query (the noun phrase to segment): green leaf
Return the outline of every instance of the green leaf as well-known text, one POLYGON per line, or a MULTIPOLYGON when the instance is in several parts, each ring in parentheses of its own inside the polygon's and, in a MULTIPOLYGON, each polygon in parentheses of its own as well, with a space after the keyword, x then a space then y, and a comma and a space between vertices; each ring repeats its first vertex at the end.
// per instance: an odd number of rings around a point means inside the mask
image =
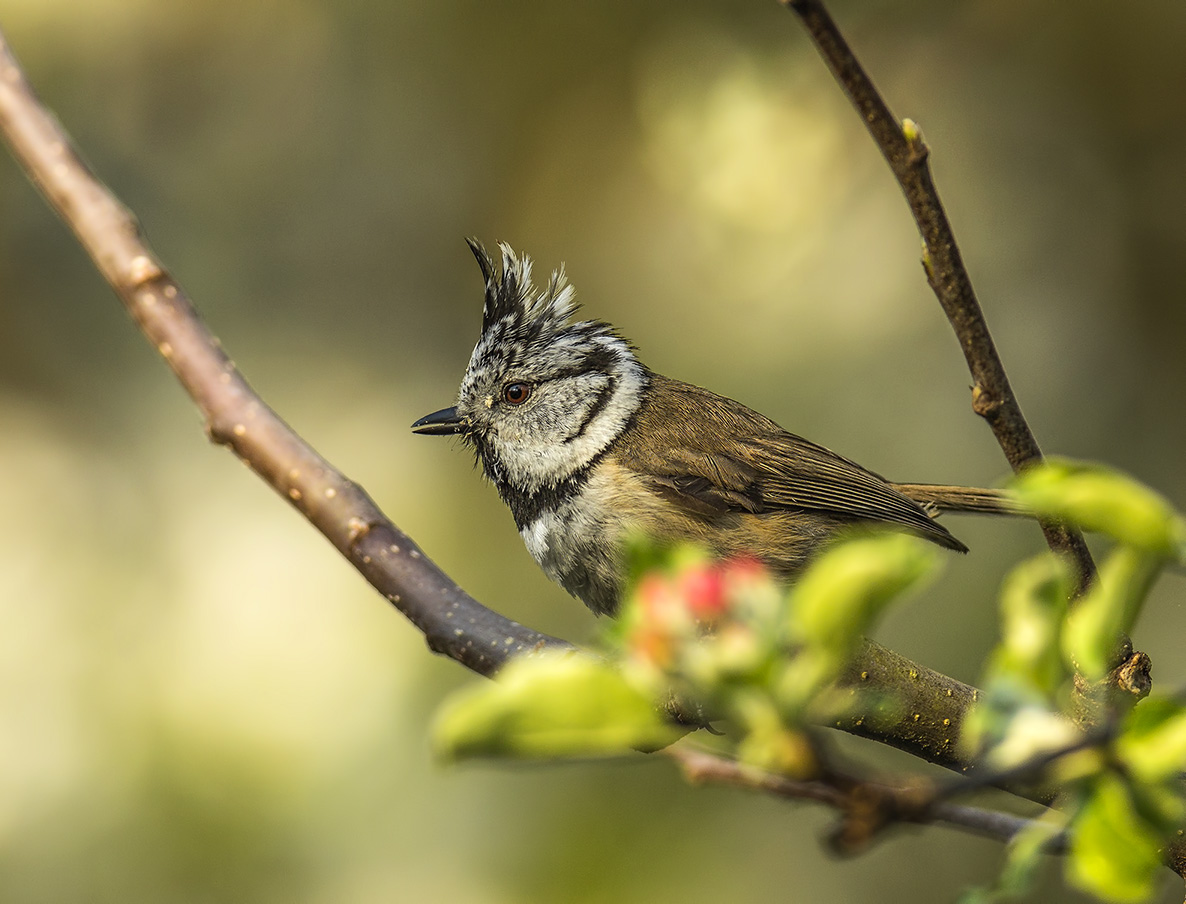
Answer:
POLYGON ((1040 515, 1070 522, 1086 530, 1106 533, 1125 545, 1136 547, 1164 559, 1180 558, 1186 545, 1186 524, 1165 499, 1151 489, 1123 474, 1101 466, 1051 459, 1044 465, 1027 471, 1014 482, 1013 487, 1022 503, 1040 515))
POLYGON ((486 757, 553 758, 622 754, 634 750, 656 750, 673 742, 685 733, 665 719, 653 701, 628 681, 611 663, 576 653, 553 653, 511 661, 492 682, 471 685, 451 696, 439 709, 433 731, 433 743, 438 754, 447 759, 486 757))
POLYGON ((1004 895, 1017 896, 1025 894, 1032 888, 1045 846, 1066 829, 1066 816, 1056 811, 1049 811, 1018 834, 1009 841, 1006 862, 999 879, 999 889, 1004 895))
POLYGON ((1031 686, 1050 699, 1067 676, 1059 646, 1059 639, 1072 587, 1069 569, 1064 562, 1049 553, 1019 565, 1006 579, 1001 593, 1002 639, 992 658, 990 674, 994 678, 1007 677, 1031 686))
POLYGON ((1050 753, 1066 748, 1076 743, 1081 737, 1081 733, 1067 716, 1037 707, 1029 707, 1017 711, 1010 720, 1006 734, 989 753, 987 760, 996 769, 1007 769, 1017 767, 1050 753))
POLYGON ((742 725, 744 735, 739 744, 737 752, 740 761, 768 772, 804 779, 817 775, 819 767, 812 745, 805 734, 785 724, 778 709, 771 700, 760 693, 737 693, 734 702, 737 721, 742 725))
POLYGON ((1115 664, 1118 639, 1129 632, 1161 567, 1160 560, 1144 551, 1133 547, 1122 546, 1115 549, 1100 567, 1097 581, 1075 605, 1067 619, 1063 635, 1063 650, 1069 661, 1087 679, 1094 681, 1102 679, 1115 664))
POLYGON ((933 571, 938 559, 935 549, 915 538, 900 533, 856 539, 837 545, 819 558, 807 569, 791 592, 792 638, 797 643, 845 654, 851 650, 888 604, 933 571))
POLYGON ((1008 843, 1006 861, 995 884, 987 888, 972 888, 962 893, 956 904, 994 904, 998 902, 1015 900, 1032 891, 1046 846, 1066 829, 1067 817, 1063 812, 1050 810, 1018 833, 1008 843))
POLYGON ((911 536, 892 534, 853 539, 833 547, 810 566, 790 592, 790 641, 797 649, 777 681, 776 693, 787 717, 794 721, 847 664, 857 645, 887 605, 934 570, 939 558, 930 546, 911 536))
POLYGON ((1163 698, 1150 698, 1139 704, 1128 717, 1124 731, 1116 741, 1116 753, 1136 778, 1144 783, 1153 784, 1173 777, 1186 770, 1186 709, 1178 702, 1163 698))
POLYGON ((1072 826, 1070 853, 1067 865, 1068 881, 1099 897, 1116 902, 1138 902, 1146 900, 1154 891, 1163 864, 1160 854, 1161 838, 1140 816, 1126 783, 1113 773, 1104 773, 1096 779, 1088 798, 1074 819, 1072 826))
POLYGON ((1025 707, 1044 708, 1045 701, 1036 689, 1008 674, 1003 674, 992 677, 986 682, 962 721, 959 745, 966 756, 977 759, 982 758, 1008 735, 1011 722, 1018 712, 1025 707))

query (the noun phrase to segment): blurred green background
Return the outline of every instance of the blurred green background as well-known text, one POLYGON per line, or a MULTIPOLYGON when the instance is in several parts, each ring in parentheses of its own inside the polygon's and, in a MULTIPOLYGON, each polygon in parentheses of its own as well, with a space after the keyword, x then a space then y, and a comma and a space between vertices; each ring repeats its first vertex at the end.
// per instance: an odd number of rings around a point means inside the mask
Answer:
MULTIPOLYGON (((897 480, 993 484, 1007 471, 988 429, 971 413, 963 358, 921 275, 916 231, 883 163, 792 17, 771 0, 613 0, 603 3, 336 0, 0 0, 0 20, 31 78, 100 174, 141 217, 150 239, 254 385, 291 424, 372 495, 464 588, 514 619, 578 641, 596 636, 596 621, 536 571, 501 504, 457 445, 409 434, 414 418, 450 403, 480 325, 481 282, 462 237, 512 241, 546 272, 564 261, 589 314, 618 324, 651 367, 724 392, 897 480)), ((4 902, 732 901, 942 902, 996 873, 1001 847, 940 829, 895 835, 856 861, 834 861, 819 845, 829 814, 720 788, 689 789, 664 761, 526 768, 434 765, 425 739, 433 708, 450 689, 475 678, 437 656, 306 524, 226 452, 206 444, 196 412, 67 233, 9 160, 0 163, 0 894, 4 902)), ((1186 115, 1186 5, 998 1, 849 2, 833 9, 898 114, 919 121, 932 147, 935 173, 1018 395, 1044 448, 1126 468, 1182 504, 1186 321, 1186 115)), ((929 593, 893 614, 879 638, 929 664, 971 681, 994 638, 994 588, 1011 563, 1042 546, 1031 524, 949 519, 972 548, 929 593)), ((1135 637, 1163 690, 1183 685, 1181 577, 1160 586, 1135 637)), ((904 761, 851 743, 845 749, 893 767, 904 761)), ((1043 896, 1067 894, 1047 875, 1043 896)))

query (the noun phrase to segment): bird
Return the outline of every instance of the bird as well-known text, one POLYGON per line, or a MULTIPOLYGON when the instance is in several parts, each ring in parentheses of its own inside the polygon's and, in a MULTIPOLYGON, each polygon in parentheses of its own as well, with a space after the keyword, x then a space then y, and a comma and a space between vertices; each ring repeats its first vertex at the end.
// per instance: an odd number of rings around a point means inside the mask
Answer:
POLYGON ((561 266, 541 288, 532 284, 532 260, 500 242, 497 264, 477 239, 466 239, 484 278, 483 326, 458 389, 456 404, 420 418, 411 427, 417 434, 458 436, 468 445, 509 509, 527 549, 546 575, 598 615, 615 615, 627 587, 625 545, 632 535, 643 534, 662 545, 696 543, 720 558, 742 556, 759 559, 781 580, 791 582, 827 544, 861 526, 885 526, 913 534, 960 554, 969 549, 934 518, 944 510, 1017 515, 1016 506, 999 490, 943 485, 893 483, 850 460, 793 433, 740 402, 652 371, 639 360, 636 349, 607 322, 576 319, 575 291, 561 266))

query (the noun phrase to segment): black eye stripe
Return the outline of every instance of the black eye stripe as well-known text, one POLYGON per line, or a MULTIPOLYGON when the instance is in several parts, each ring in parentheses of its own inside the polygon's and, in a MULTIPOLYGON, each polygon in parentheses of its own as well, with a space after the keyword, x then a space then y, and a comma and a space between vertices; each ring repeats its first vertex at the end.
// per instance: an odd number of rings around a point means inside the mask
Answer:
POLYGON ((600 391, 596 400, 577 429, 569 436, 561 442, 568 444, 584 434, 594 419, 606 408, 613 396, 617 386, 617 381, 613 379, 600 391))
POLYGON ((579 365, 564 369, 549 372, 545 377, 533 382, 526 380, 513 380, 503 385, 502 394, 504 401, 509 401, 506 397, 507 390, 514 386, 524 386, 528 388, 529 393, 533 393, 539 386, 561 380, 571 378, 598 374, 612 380, 612 376, 608 369, 597 366, 590 366, 588 361, 579 365))

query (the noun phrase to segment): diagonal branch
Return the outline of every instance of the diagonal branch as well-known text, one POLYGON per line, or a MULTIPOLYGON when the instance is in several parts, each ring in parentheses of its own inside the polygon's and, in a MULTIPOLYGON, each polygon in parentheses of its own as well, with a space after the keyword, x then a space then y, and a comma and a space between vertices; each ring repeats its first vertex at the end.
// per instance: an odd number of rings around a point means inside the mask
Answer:
POLYGON ((490 675, 511 657, 546 647, 567 646, 566 642, 529 629, 486 608, 463 591, 402 532, 386 518, 362 488, 345 477, 295 433, 251 388, 196 312, 189 299, 145 243, 135 218, 89 170, 60 124, 37 99, 4 38, 0 34, 0 128, 25 172, 66 222, 151 343, 165 359, 201 411, 211 440, 225 445, 318 528, 364 577, 423 632, 431 649, 454 658, 478 673, 490 675))
MULTIPOLYGON (((986 420, 1015 472, 1042 461, 1042 453, 1017 401, 992 338, 931 175, 928 162, 929 152, 916 125, 908 120, 898 123, 820 0, 780 0, 797 14, 835 77, 858 112, 905 194, 923 241, 923 262, 929 283, 955 331, 973 379, 972 409, 986 420)), ((1080 532, 1057 523, 1043 522, 1042 528, 1050 548, 1073 557, 1084 587, 1094 578, 1095 566, 1080 532)))
MULTIPOLYGON (((930 171, 928 149, 915 122, 897 120, 849 46, 821 0, 779 0, 799 17, 832 73, 854 105, 902 189, 923 240, 923 263, 929 283, 957 335, 973 380, 972 409, 987 421, 1015 473, 1042 461, 1043 455, 1016 399, 977 298, 930 171)), ((1102 700, 1130 703, 1147 695, 1151 685, 1149 656, 1134 650, 1128 637, 1122 635, 1117 641, 1112 673, 1095 688, 1081 681, 1078 696, 1085 718, 1090 719, 1102 700)), ((1080 594, 1094 580, 1095 566, 1081 532, 1057 522, 1044 521, 1040 523, 1050 549, 1070 557, 1078 570, 1080 594)))

